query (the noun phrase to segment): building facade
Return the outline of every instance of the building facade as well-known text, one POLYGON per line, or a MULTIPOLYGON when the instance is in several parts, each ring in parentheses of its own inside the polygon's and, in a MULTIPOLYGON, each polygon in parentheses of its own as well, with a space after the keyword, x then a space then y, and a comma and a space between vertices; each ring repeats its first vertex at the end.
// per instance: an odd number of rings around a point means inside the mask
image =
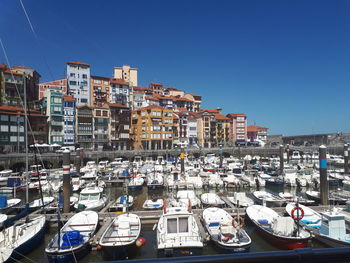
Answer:
POLYGON ((76 105, 74 97, 72 96, 65 95, 64 97, 63 95, 63 121, 64 125, 63 128, 64 132, 63 139, 63 144, 66 146, 75 146, 75 135, 76 125, 75 121, 76 111, 76 105))
POLYGON ((90 91, 90 96, 91 106, 96 107, 101 107, 102 105, 110 102, 110 78, 97 76, 91 76, 90 81, 91 88, 90 91))
POLYGON ((260 141, 265 142, 267 141, 267 134, 268 128, 266 127, 259 126, 253 125, 251 125, 247 127, 247 136, 249 141, 252 142, 260 141))
POLYGON ((68 95, 72 95, 76 99, 76 103, 78 106, 85 105, 91 105, 90 100, 90 65, 82 62, 67 62, 67 69, 66 67, 68 86, 68 95))
POLYGON ((80 148, 87 149, 93 149, 94 146, 93 141, 93 132, 94 128, 93 115, 93 110, 90 106, 86 105, 81 105, 83 106, 77 106, 76 109, 76 141, 78 144, 80 148))
POLYGON ((57 92, 53 90, 47 89, 44 94, 44 108, 46 105, 46 115, 48 116, 49 132, 48 137, 49 135, 49 144, 58 144, 63 145, 64 128, 63 113, 63 95, 61 92, 57 92))
POLYGON ((67 94, 67 79, 61 79, 57 80, 48 82, 40 83, 39 86, 39 100, 41 100, 44 96, 46 90, 51 90, 65 94, 67 94))
POLYGON ((231 113, 226 115, 228 116, 226 117, 230 118, 231 125, 230 129, 230 141, 234 144, 238 145, 239 144, 246 144, 247 140, 247 118, 245 114, 241 113, 231 113))
POLYGON ((129 86, 128 83, 121 79, 117 79, 113 78, 115 79, 110 79, 110 103, 115 104, 121 104, 131 108, 132 105, 132 87, 129 86))
POLYGON ((129 107, 119 104, 109 104, 110 110, 110 139, 112 148, 118 150, 129 150, 133 148, 131 139, 130 138, 131 111, 129 107))
POLYGON ((136 68, 132 68, 128 65, 124 65, 121 67, 115 67, 114 70, 114 78, 119 79, 121 79, 128 83, 128 85, 133 86, 138 86, 138 69, 136 68))
POLYGON ((136 110, 132 112, 131 127, 131 133, 134 146, 135 149, 153 150, 160 149, 169 149, 172 147, 173 133, 173 111, 156 105, 152 105, 147 107, 136 110))
POLYGON ((93 120, 94 129, 93 130, 93 135, 94 149, 97 150, 102 150, 108 148, 110 145, 109 135, 110 133, 109 125, 110 119, 110 111, 108 106, 107 104, 103 106, 105 107, 94 107, 92 108, 93 120))

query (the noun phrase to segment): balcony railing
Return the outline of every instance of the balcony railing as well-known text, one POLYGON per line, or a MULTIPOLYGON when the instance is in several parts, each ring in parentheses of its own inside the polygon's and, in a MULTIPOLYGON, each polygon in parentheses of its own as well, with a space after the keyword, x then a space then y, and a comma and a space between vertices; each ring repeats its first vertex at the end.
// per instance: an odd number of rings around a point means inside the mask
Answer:
POLYGON ((51 125, 54 126, 63 126, 63 122, 61 121, 51 121, 51 125))

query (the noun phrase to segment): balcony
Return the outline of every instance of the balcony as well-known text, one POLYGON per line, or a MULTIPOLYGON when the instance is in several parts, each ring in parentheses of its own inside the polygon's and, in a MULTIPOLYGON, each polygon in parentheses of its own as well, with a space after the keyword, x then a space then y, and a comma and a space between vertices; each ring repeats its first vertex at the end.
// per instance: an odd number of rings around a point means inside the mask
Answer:
POLYGON ((108 122, 95 122, 95 125, 98 126, 108 126, 108 122))
POLYGON ((63 135, 63 132, 61 131, 51 131, 50 135, 51 133, 51 136, 58 136, 56 135, 61 136, 63 135))
POLYGON ((77 141, 80 143, 83 142, 92 142, 93 141, 92 138, 83 138, 79 139, 79 137, 77 141))
POLYGON ((51 126, 63 126, 63 121, 52 121, 50 122, 51 126))
POLYGON ((96 130, 95 129, 94 134, 108 134, 108 131, 100 130, 96 130))

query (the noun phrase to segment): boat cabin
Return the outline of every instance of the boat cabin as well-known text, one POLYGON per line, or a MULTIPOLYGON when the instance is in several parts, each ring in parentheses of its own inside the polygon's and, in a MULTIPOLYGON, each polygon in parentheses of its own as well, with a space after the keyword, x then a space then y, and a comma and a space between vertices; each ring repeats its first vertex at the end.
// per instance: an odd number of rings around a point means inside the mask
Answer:
POLYGON ((100 199, 101 197, 102 192, 102 188, 96 187, 90 187, 83 189, 80 194, 79 198, 79 202, 82 201, 96 201, 100 199))
POLYGON ((322 218, 321 219, 321 223, 320 234, 328 236, 332 238, 337 239, 344 240, 346 234, 345 217, 342 215, 330 212, 325 212, 321 213, 322 218))

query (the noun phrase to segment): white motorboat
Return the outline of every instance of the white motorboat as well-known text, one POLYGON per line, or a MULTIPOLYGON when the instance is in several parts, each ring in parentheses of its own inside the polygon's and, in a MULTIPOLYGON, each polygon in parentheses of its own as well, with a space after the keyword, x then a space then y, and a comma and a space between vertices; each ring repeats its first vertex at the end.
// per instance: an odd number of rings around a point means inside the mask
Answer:
POLYGON ((128 185, 128 188, 131 190, 140 190, 142 187, 144 183, 144 179, 141 177, 135 177, 131 179, 128 185))
POLYGON ((79 191, 83 188, 85 184, 85 180, 81 179, 78 177, 74 177, 71 179, 72 187, 73 192, 77 192, 79 191))
POLYGON ((127 214, 122 214, 114 218, 101 237, 99 244, 102 248, 103 254, 103 258, 106 260, 115 260, 129 258, 133 253, 132 252, 136 247, 135 243, 139 236, 140 235, 141 225, 140 219, 137 215, 129 213, 125 213, 127 214))
POLYGON ((17 261, 24 255, 36 249, 38 245, 41 241, 44 236, 45 230, 45 221, 46 223, 45 215, 41 215, 29 220, 29 222, 19 223, 9 227, 0 232, 0 262, 7 262, 13 259, 17 261))
POLYGON ((21 201, 22 200, 17 198, 9 199, 8 200, 7 196, 0 196, 0 213, 5 214, 10 212, 14 207, 18 206, 21 201))
POLYGON ((147 210, 151 210, 162 209, 163 207, 163 199, 149 199, 145 200, 145 201, 143 205, 143 209, 147 210))
POLYGON ((171 205, 175 207, 178 206, 182 207, 186 207, 187 208, 190 204, 191 206, 192 207, 198 207, 202 204, 201 203, 200 199, 196 196, 194 191, 192 190, 181 190, 177 192, 176 197, 176 198, 170 201, 171 205))
POLYGON ((92 237, 96 231, 98 223, 98 214, 93 211, 83 211, 76 214, 70 218, 67 222, 54 237, 49 243, 45 249, 49 262, 73 262, 82 258, 88 253, 89 249, 89 241, 92 237))
POLYGON ((225 204, 225 202, 215 193, 205 193, 201 195, 201 201, 203 205, 210 206, 221 206, 225 204))
POLYGON ((42 207, 44 207, 50 204, 54 201, 54 197, 50 196, 45 196, 47 197, 43 197, 43 199, 39 198, 40 199, 36 199, 29 203, 29 207, 30 211, 33 211, 38 209, 42 207))
POLYGON ((0 171, 0 186, 5 186, 7 185, 8 177, 10 177, 11 176, 13 171, 11 170, 2 170, 4 171, 0 171))
POLYGON ((160 218, 157 225, 157 245, 158 253, 162 256, 181 256, 198 255, 202 254, 203 245, 196 220, 195 219, 192 212, 188 211, 188 209, 183 207, 171 207, 169 208, 165 208, 165 212, 163 214, 160 218))
POLYGON ((77 204, 76 203, 74 207, 79 210, 87 210, 98 211, 102 209, 106 204, 107 202, 107 198, 105 194, 104 196, 103 190, 105 190, 101 187, 97 187, 99 186, 92 185, 83 189, 80 193, 79 200, 77 204))
POLYGON ((124 208, 127 210, 132 207, 134 203, 133 202, 134 199, 133 196, 129 195, 121 195, 123 196, 119 196, 115 202, 109 207, 109 211, 115 211, 120 210, 124 208))
POLYGON ((236 221, 243 220, 243 218, 235 218, 236 220, 228 213, 224 210, 219 208, 211 207, 203 210, 203 219, 207 230, 211 238, 215 243, 219 247, 232 252, 248 252, 251 244, 251 240, 249 236, 246 232, 242 227, 243 223, 236 221))
POLYGON ((247 196, 245 192, 235 192, 233 197, 228 196, 227 198, 230 202, 236 206, 243 207, 247 207, 254 204, 254 201, 250 198, 247 196))
POLYGON ((265 201, 267 207, 281 207, 284 203, 285 205, 286 201, 285 199, 278 196, 265 191, 256 191, 252 193, 257 203, 262 205, 265 201))

